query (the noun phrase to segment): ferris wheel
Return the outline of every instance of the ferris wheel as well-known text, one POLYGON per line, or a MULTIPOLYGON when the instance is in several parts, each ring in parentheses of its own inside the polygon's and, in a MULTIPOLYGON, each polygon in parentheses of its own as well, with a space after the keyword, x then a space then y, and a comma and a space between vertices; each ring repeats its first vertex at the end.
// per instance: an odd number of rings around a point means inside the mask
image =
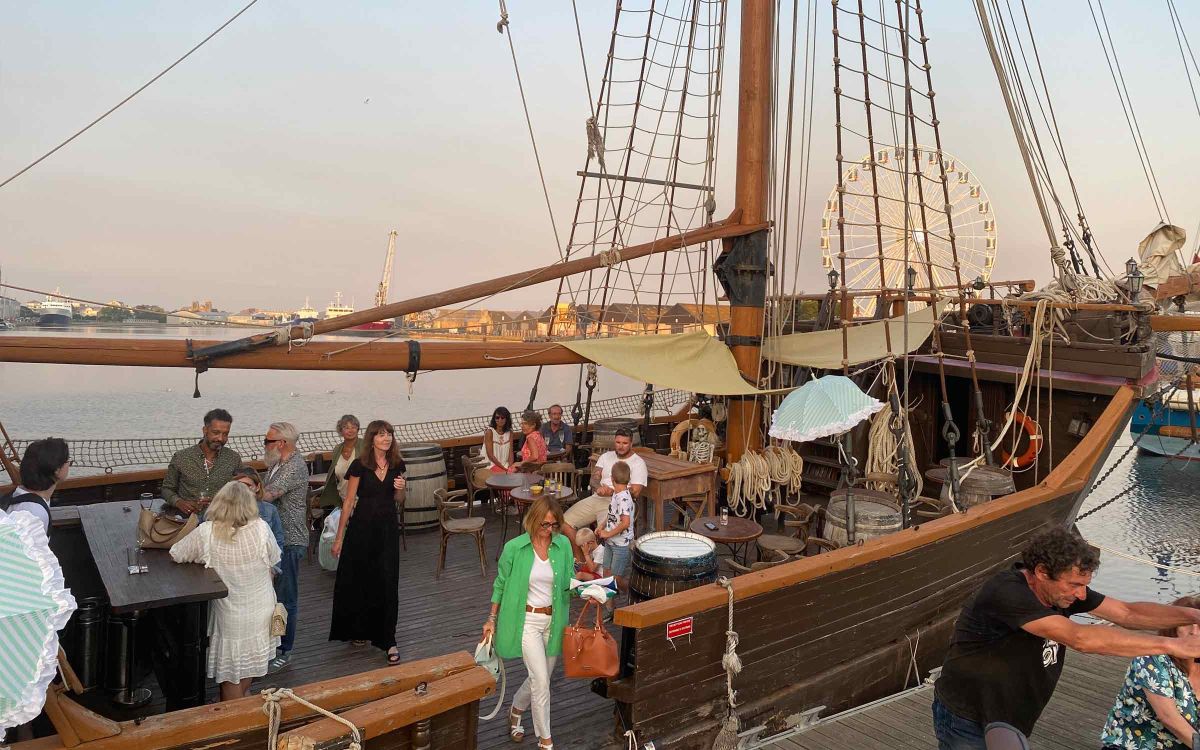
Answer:
MULTIPOLYGON (((844 236, 845 259, 845 286, 851 289, 905 289, 909 265, 917 272, 916 288, 928 288, 930 272, 935 287, 954 287, 956 280, 937 150, 920 146, 909 149, 889 146, 874 153, 875 174, 872 178, 872 158, 868 155, 846 169, 843 175, 842 230, 839 234, 839 189, 835 187, 825 204, 820 241, 824 266, 842 273, 839 256, 844 236), (924 212, 918 197, 918 178, 924 194, 924 212)), ((991 276, 997 249, 996 222, 988 194, 962 161, 943 151, 941 157, 944 166, 955 245, 960 268, 958 277, 965 285, 980 277, 986 282, 991 276)), ((855 317, 871 317, 875 311, 875 297, 865 297, 855 300, 855 317)))

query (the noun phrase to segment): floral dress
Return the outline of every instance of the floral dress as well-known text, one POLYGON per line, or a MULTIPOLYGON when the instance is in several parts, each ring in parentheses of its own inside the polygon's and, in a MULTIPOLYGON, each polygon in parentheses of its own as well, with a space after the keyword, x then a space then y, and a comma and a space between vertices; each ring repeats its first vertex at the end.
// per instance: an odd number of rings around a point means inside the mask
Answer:
POLYGON ((1181 714, 1194 728, 1200 728, 1196 696, 1188 679, 1171 658, 1163 655, 1137 657, 1132 662, 1123 685, 1102 731, 1101 741, 1104 746, 1130 750, 1187 750, 1188 746, 1180 742, 1177 737, 1158 720, 1146 697, 1147 692, 1174 699, 1181 714))

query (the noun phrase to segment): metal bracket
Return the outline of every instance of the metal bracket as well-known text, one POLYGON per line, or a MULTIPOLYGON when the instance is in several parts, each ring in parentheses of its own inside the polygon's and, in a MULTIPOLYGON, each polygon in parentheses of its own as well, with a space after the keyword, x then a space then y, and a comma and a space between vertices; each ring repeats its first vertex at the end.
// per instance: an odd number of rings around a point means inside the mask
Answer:
POLYGON ((415 340, 408 340, 408 366, 406 369, 406 373, 410 382, 414 381, 420 368, 421 356, 420 343, 415 340))
POLYGON ((761 336, 732 335, 728 335, 723 339, 727 347, 746 346, 761 347, 763 340, 761 336))
POLYGON ((762 307, 765 303, 767 278, 773 271, 768 260, 768 230, 763 229, 750 234, 732 238, 729 242, 729 250, 718 256, 713 263, 713 271, 724 290, 732 307, 762 307))

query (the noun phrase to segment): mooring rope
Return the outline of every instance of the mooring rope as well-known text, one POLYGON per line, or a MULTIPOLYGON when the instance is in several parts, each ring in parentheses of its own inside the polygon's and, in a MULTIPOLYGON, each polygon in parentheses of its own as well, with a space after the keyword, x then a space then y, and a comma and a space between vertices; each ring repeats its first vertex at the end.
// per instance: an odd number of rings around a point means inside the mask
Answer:
POLYGON ((278 734, 282 713, 280 702, 284 697, 289 698, 317 713, 346 726, 352 738, 346 750, 362 750, 363 744, 363 739, 358 727, 348 720, 298 696, 289 688, 270 688, 260 692, 264 700, 263 711, 269 718, 268 737, 268 750, 275 750, 278 746, 278 734))
POLYGON ((742 669, 742 664, 736 650, 739 642, 739 637, 734 627, 734 592, 731 580, 723 575, 716 583, 727 590, 727 613, 726 648, 721 662, 726 674, 728 713, 713 743, 713 750, 737 750, 739 722, 735 709, 737 705, 733 679, 742 669))
POLYGON ((1146 558, 1137 556, 1114 549, 1089 541, 1089 543, 1105 552, 1127 560, 1163 569, 1175 573, 1188 576, 1200 578, 1200 572, 1190 570, 1175 566, 1162 563, 1146 558))

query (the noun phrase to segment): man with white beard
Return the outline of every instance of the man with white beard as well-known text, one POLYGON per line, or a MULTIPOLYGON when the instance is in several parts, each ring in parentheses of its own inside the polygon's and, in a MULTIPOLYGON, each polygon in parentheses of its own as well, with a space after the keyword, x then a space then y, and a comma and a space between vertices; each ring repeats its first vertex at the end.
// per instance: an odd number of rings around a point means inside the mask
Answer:
POLYGON ((280 565, 282 570, 275 580, 276 596, 287 612, 287 626, 276 657, 268 664, 268 673, 273 674, 287 667, 290 662, 290 653, 294 645, 298 610, 298 574, 300 561, 306 552, 309 542, 306 507, 308 488, 308 471, 304 459, 295 448, 300 434, 290 422, 277 422, 270 425, 264 440, 264 460, 267 466, 267 472, 264 478, 264 500, 274 503, 278 506, 284 531, 284 545, 280 565))

